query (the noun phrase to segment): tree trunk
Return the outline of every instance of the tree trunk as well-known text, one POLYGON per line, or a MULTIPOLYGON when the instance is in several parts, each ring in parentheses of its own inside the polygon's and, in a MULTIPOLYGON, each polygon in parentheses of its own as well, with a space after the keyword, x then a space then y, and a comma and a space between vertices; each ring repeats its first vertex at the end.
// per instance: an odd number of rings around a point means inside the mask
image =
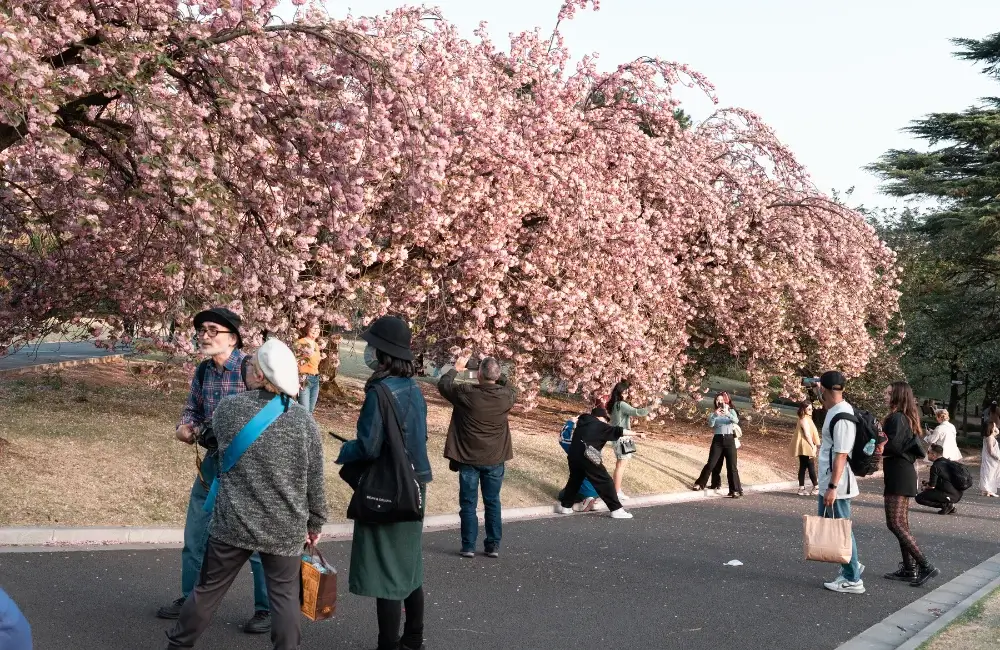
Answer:
POLYGON ((952 418, 956 418, 960 398, 959 389, 959 385, 954 383, 960 379, 959 372, 959 368, 957 363, 953 362, 950 366, 950 377, 951 381, 950 390, 948 411, 952 418))
POLYGON ((326 378, 321 384, 320 395, 337 400, 345 398, 346 394, 336 381, 337 373, 340 364, 339 353, 339 348, 342 338, 341 334, 334 334, 329 336, 325 351, 326 357, 321 360, 319 367, 320 376, 326 378))

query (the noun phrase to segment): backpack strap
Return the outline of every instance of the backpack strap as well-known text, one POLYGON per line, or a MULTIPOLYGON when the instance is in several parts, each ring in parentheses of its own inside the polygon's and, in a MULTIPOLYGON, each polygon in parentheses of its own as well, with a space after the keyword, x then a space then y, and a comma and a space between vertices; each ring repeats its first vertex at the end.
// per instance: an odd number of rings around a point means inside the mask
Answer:
MULTIPOLYGON (((243 454, 280 415, 288 410, 290 404, 288 396, 283 395, 275 395, 239 432, 223 453, 220 463, 220 474, 227 472, 233 468, 243 454)), ((213 481, 210 490, 203 507, 205 512, 212 512, 218 490, 219 480, 218 475, 213 481)))
MULTIPOLYGON (((201 362, 197 367, 196 374, 199 384, 204 385, 205 380, 208 369, 213 360, 210 358, 201 362)), ((241 364, 241 377, 244 385, 248 390, 247 381, 247 375, 250 356, 248 355, 243 357, 241 364)))
MULTIPOLYGON (((834 447, 833 443, 834 437, 834 428, 841 420, 852 422, 857 427, 860 423, 859 418, 853 413, 839 413, 830 421, 829 432, 831 437, 830 460, 831 481, 834 463, 834 447)), ((844 464, 846 471, 851 472, 850 459, 853 452, 848 452, 848 462, 844 464)))
POLYGON ((198 366, 196 370, 196 377, 199 383, 203 388, 206 376, 209 366, 213 361, 211 358, 202 361, 198 366))

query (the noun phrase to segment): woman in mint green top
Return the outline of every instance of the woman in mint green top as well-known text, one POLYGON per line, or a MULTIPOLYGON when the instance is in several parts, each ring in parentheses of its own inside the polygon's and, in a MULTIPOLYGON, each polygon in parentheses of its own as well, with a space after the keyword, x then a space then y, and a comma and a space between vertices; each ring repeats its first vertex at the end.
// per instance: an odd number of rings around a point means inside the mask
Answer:
MULTIPOLYGON (((607 405, 607 409, 610 415, 611 426, 619 426, 627 430, 631 430, 631 417, 647 417, 651 411, 647 408, 638 408, 631 406, 626 400, 630 387, 628 381, 621 381, 614 387, 607 405)), ((623 454, 621 438, 615 442, 614 447, 616 458, 616 464, 613 476, 615 489, 621 502, 630 498, 622 492, 622 483, 626 462, 629 458, 629 454, 623 454)))

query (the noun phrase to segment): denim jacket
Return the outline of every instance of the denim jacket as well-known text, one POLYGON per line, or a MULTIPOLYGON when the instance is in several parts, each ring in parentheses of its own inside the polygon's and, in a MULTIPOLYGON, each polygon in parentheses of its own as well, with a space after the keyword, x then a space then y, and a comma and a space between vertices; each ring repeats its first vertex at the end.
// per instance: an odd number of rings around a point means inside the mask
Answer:
MULTIPOLYGON (((400 417, 405 429, 405 444, 418 479, 424 485, 432 480, 431 470, 426 448, 427 434, 427 406, 420 389, 412 378, 388 377, 382 380, 391 391, 396 399, 400 417)), ((384 440, 384 430, 376 392, 370 389, 366 394, 357 425, 356 439, 343 443, 336 464, 375 459, 380 454, 384 440)))

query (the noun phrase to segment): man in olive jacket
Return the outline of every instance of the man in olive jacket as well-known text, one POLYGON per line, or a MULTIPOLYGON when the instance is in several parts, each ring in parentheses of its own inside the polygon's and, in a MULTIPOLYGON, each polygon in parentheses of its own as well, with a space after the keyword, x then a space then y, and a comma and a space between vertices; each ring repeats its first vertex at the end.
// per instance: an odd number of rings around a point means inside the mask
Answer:
POLYGON ((468 358, 463 356, 456 363, 456 367, 440 378, 438 385, 439 393, 454 406, 443 456, 452 461, 451 468, 459 472, 460 494, 460 511, 462 546, 460 556, 467 558, 474 557, 478 531, 477 506, 480 483, 485 509, 485 537, 484 548, 487 557, 498 558, 502 533, 500 493, 504 474, 505 462, 513 458, 508 416, 515 402, 516 394, 501 378, 501 366, 495 358, 487 357, 479 364, 478 383, 455 385, 456 373, 465 369, 468 358))

